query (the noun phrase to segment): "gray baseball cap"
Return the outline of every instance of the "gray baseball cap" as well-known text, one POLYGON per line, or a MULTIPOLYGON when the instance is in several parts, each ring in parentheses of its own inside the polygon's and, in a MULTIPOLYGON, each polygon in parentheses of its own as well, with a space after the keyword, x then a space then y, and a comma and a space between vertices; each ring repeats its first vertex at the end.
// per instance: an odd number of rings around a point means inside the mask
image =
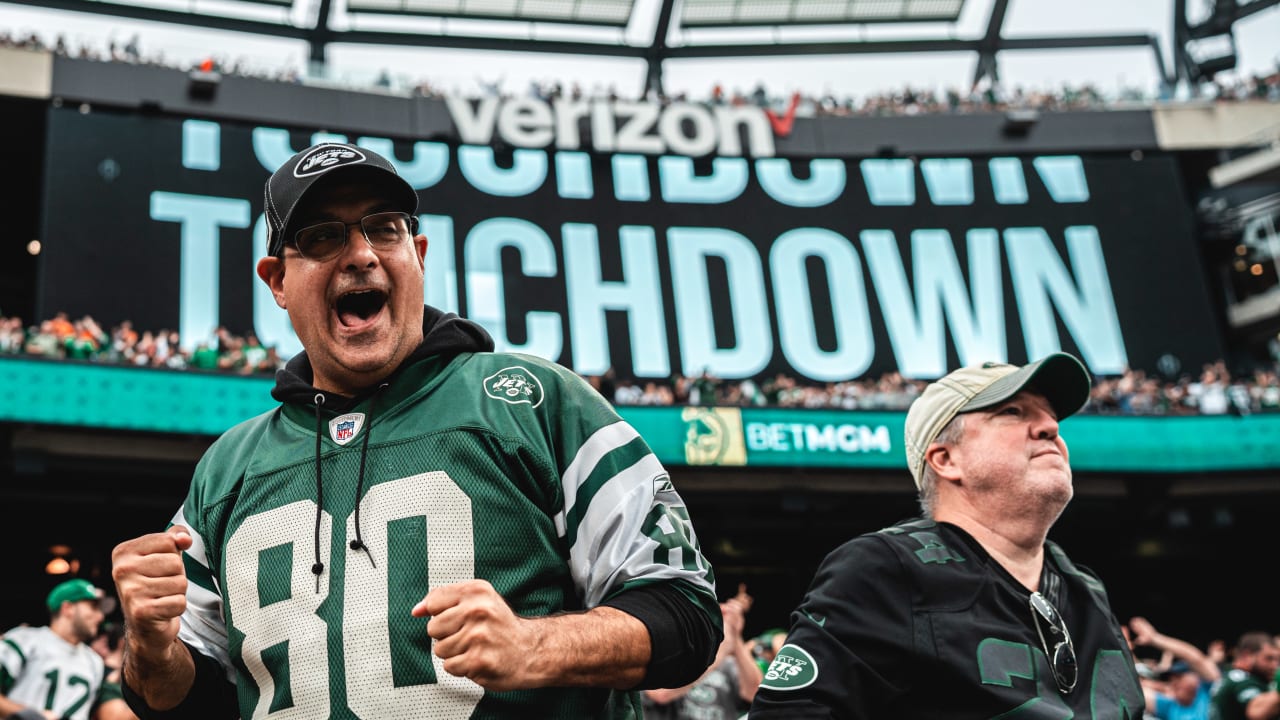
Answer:
POLYGON ((1079 411, 1089 399, 1092 382, 1089 372, 1077 358, 1067 353, 1055 353, 1023 366, 992 362, 958 369, 930 384, 910 406, 905 423, 904 436, 908 466, 919 489, 925 462, 925 452, 945 426, 957 415, 997 405, 1029 387, 1043 395, 1061 420, 1079 411))

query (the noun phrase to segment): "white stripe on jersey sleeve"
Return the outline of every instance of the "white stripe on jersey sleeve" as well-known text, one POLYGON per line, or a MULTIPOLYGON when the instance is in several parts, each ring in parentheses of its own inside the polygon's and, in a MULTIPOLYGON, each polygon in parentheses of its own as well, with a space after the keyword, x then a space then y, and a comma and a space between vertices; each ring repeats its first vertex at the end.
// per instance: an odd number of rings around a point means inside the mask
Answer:
MULTIPOLYGON (((691 584, 714 591, 707 577, 707 567, 696 558, 684 558, 683 553, 698 553, 694 546, 673 549, 668 555, 668 563, 656 563, 653 557, 659 545, 643 533, 643 525, 655 504, 654 481, 667 473, 656 457, 650 453, 606 482, 594 496, 578 527, 577 540, 570 550, 570 571, 587 607, 594 607, 608 594, 632 579, 661 580, 683 579, 691 584), (690 560, 698 569, 694 571, 684 569, 684 560, 690 560)), ((658 523, 670 522, 670 518, 664 518, 658 523)))
POLYGON ((193 541, 192 545, 186 552, 187 555, 206 568, 210 567, 207 557, 207 550, 203 538, 192 526, 185 517, 184 507, 180 507, 171 522, 172 525, 180 525, 188 529, 193 541))
POLYGON ((558 536, 562 538, 567 534, 566 516, 573 508, 579 489, 603 457, 613 450, 626 444, 639 437, 638 432, 629 424, 621 420, 596 430, 583 444, 563 474, 561 480, 564 496, 564 506, 562 511, 556 514, 554 521, 558 536))
MULTIPOLYGON (((218 661, 229 680, 235 681, 235 671, 229 656, 227 632, 223 618, 222 597, 218 593, 210 591, 198 583, 189 581, 186 594, 187 607, 181 618, 179 638, 204 654, 218 661)), ((192 546, 184 553, 207 572, 212 582, 217 582, 209 566, 205 542, 199 532, 186 521, 184 510, 180 508, 171 522, 187 528, 193 540, 192 546)))

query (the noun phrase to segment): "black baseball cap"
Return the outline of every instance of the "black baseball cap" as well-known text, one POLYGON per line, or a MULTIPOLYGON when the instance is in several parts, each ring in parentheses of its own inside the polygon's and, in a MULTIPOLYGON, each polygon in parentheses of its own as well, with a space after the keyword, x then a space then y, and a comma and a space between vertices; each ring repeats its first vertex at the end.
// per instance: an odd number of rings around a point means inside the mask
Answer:
POLYGON ((282 252, 286 238, 291 238, 297 229, 291 225, 293 212, 309 191, 323 180, 330 181, 336 177, 363 176, 364 181, 380 186, 397 208, 415 216, 418 206, 417 192, 395 169, 390 161, 373 151, 345 143, 323 142, 312 146, 294 155, 277 169, 266 181, 264 205, 267 224, 267 254, 275 256, 282 252))

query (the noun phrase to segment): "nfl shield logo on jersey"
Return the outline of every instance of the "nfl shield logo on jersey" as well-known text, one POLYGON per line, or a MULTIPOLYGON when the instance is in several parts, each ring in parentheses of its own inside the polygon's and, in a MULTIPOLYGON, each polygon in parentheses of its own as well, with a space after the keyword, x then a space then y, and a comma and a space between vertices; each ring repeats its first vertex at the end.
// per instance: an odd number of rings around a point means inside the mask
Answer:
POLYGON ((348 413, 332 419, 329 423, 330 434, 334 442, 340 445, 344 445, 351 441, 359 432, 363 424, 365 416, 363 413, 348 413))

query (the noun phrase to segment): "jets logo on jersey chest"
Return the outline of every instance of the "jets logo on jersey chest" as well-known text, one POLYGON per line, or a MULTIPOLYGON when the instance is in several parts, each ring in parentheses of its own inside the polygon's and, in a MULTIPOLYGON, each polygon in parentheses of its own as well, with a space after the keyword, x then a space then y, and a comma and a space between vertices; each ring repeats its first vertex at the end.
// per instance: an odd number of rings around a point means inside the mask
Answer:
POLYGON ((540 382, 532 372, 522 366, 513 366, 501 370, 485 379, 484 390, 489 397, 512 404, 528 403, 536 409, 544 399, 544 391, 540 382))

